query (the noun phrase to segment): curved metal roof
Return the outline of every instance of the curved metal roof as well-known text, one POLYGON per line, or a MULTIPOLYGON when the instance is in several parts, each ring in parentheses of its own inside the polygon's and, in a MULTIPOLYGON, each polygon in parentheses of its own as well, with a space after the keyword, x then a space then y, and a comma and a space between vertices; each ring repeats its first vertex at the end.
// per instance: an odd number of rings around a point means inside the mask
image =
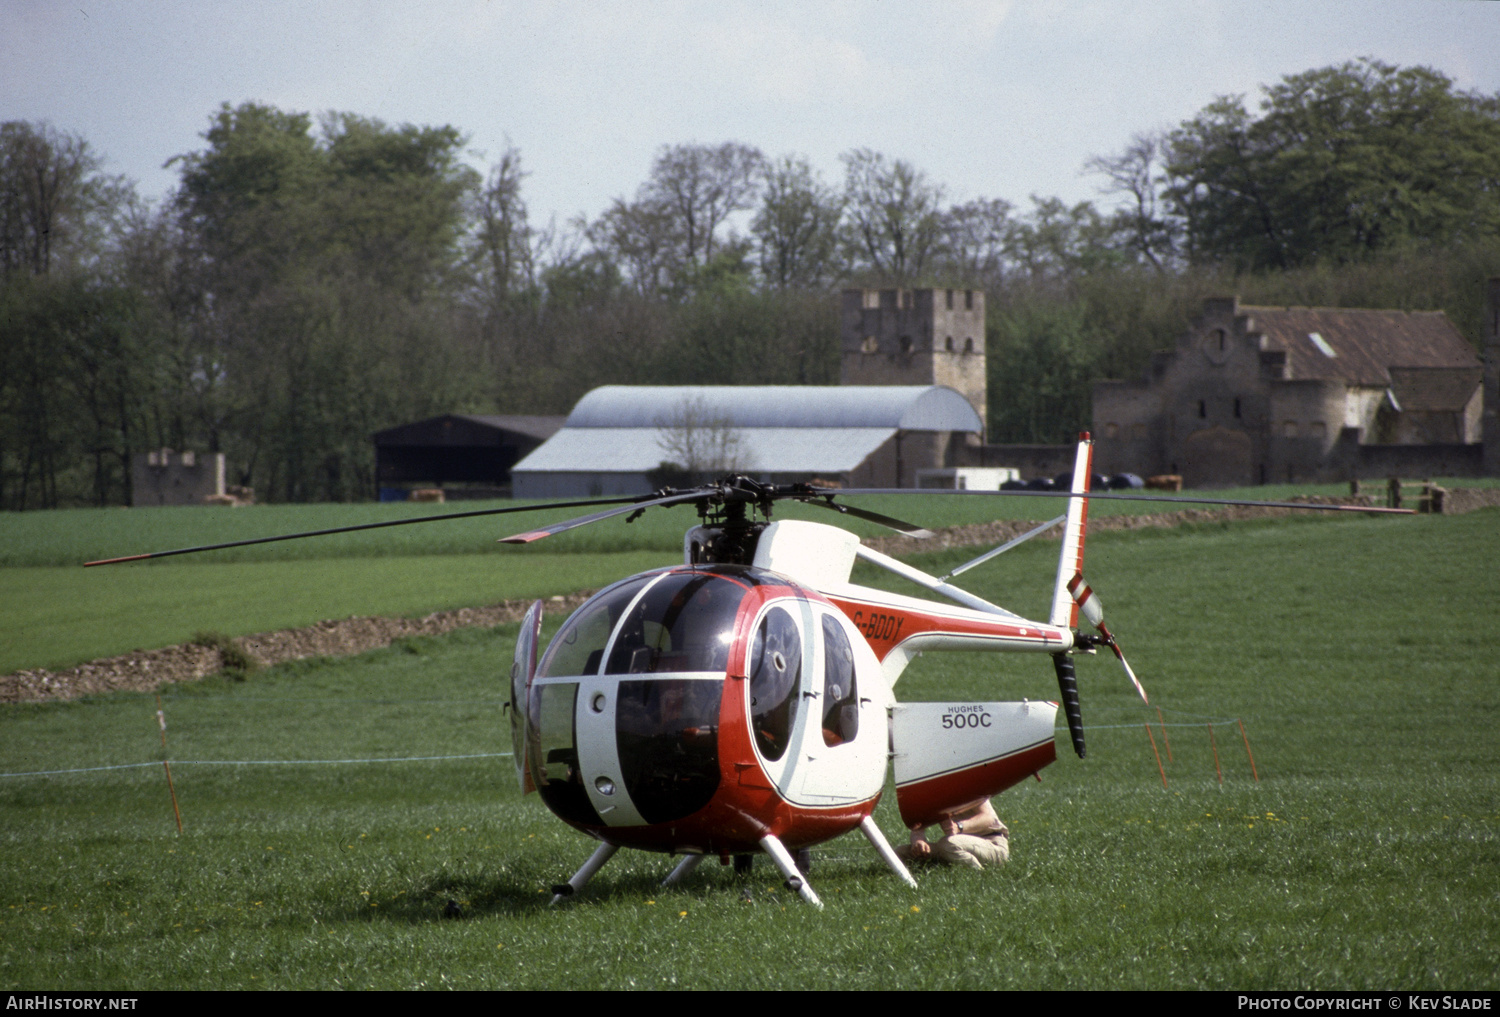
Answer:
POLYGON ((959 392, 943 386, 604 386, 586 393, 568 417, 564 428, 660 428, 680 421, 686 407, 701 407, 710 419, 741 428, 877 428, 927 431, 980 432, 984 428, 977 412, 959 392))
MULTIPOLYGON (((812 473, 835 474, 852 471, 896 433, 893 428, 824 428, 811 435, 804 428, 748 428, 736 430, 732 462, 721 464, 725 471, 756 473, 812 473)), ((540 472, 646 473, 674 455, 661 428, 564 428, 511 469, 513 475, 540 472)))

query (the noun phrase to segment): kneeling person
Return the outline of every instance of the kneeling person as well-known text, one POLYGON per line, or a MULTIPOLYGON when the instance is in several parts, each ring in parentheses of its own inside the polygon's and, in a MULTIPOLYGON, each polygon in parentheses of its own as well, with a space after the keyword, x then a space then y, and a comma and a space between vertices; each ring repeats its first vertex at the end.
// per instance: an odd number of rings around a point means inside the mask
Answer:
POLYGON ((910 833, 910 843, 896 849, 897 855, 908 861, 936 860, 975 869, 1006 864, 1009 856, 1008 829, 999 819, 988 799, 980 799, 962 806, 941 819, 939 825, 944 835, 934 844, 926 839, 925 828, 915 828, 910 833))

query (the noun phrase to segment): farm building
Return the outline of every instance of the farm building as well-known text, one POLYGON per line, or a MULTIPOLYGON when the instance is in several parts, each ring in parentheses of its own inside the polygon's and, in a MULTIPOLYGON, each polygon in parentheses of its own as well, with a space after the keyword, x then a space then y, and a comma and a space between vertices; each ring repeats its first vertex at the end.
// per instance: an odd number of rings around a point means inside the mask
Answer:
POLYGON ((815 479, 855 486, 913 486, 916 470, 947 466, 970 435, 982 433, 981 417, 959 391, 939 385, 912 386, 606 386, 592 390, 579 401, 561 429, 512 469, 515 497, 563 497, 650 493, 666 479, 734 471, 781 483, 815 479))
POLYGON ((226 496, 226 467, 224 453, 196 453, 191 450, 176 452, 168 447, 144 453, 134 453, 131 457, 132 479, 130 503, 134 506, 200 505, 213 498, 226 496))
POLYGON ((511 467, 562 427, 563 417, 535 416, 496 416, 449 414, 377 432, 374 436, 377 483, 384 491, 418 485, 442 487, 455 484, 472 485, 476 493, 492 494, 507 493, 511 483, 511 467))
POLYGON ((1173 349, 1156 354, 1141 380, 1097 382, 1092 395, 1097 466, 1102 472, 1179 473, 1187 487, 1215 487, 1392 475, 1475 475, 1480 471, 1483 362, 1442 312, 1242 306, 1236 298, 1212 298, 1173 349))

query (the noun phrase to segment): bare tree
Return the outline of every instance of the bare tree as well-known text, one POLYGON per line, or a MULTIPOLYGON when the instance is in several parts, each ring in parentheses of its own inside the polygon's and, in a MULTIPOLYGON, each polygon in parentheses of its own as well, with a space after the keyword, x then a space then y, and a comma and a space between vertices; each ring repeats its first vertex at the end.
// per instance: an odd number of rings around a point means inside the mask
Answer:
POLYGON ((842 214, 842 202, 837 193, 822 183, 805 157, 787 155, 764 167, 761 205, 751 227, 760 244, 760 264, 763 277, 774 287, 817 287, 831 280, 839 271, 836 259, 837 230, 842 214))
POLYGON ((129 200, 131 188, 122 180, 100 174, 101 161, 83 138, 56 130, 50 124, 13 121, 0 124, 0 279, 18 270, 41 276, 55 269, 59 260, 76 260, 96 251, 117 207, 129 200))
POLYGON ((507 297, 530 289, 536 282, 535 232, 529 224, 527 208, 521 194, 522 181, 528 174, 521 169, 521 155, 518 149, 509 146, 498 162, 492 167, 482 187, 475 196, 471 213, 474 221, 472 258, 484 281, 484 289, 498 302, 503 302, 507 297))
POLYGON ((746 244, 736 236, 720 237, 720 230, 732 214, 752 208, 763 158, 757 149, 734 142, 717 146, 687 145, 664 147, 657 156, 650 179, 639 189, 635 200, 616 199, 610 209, 585 229, 589 240, 599 250, 626 270, 643 296, 689 291, 716 258, 736 263, 742 261, 746 244))
POLYGON ((1012 217, 1014 206, 1002 199, 977 199, 964 204, 952 206, 943 216, 942 262, 952 275, 966 284, 976 283, 986 286, 998 284, 1005 274, 1008 244, 1016 224, 1012 217))
POLYGON ((675 466, 694 483, 750 468, 738 431, 728 417, 714 412, 702 396, 683 399, 671 414, 657 420, 659 431, 658 443, 666 457, 662 466, 675 466))
POLYGON ((1162 272, 1177 256, 1179 227, 1163 210, 1162 196, 1167 183, 1165 138, 1157 133, 1135 134, 1123 153, 1111 157, 1095 156, 1085 164, 1085 171, 1104 175, 1110 183, 1100 189, 1102 193, 1123 196, 1125 200, 1113 217, 1116 228, 1124 236, 1127 248, 1162 272))
POLYGON ((1043 198, 1031 195, 1031 213, 1020 217, 1007 232, 1006 253, 1011 263, 1034 282, 1054 282, 1089 273, 1121 260, 1112 223, 1100 215, 1089 201, 1070 206, 1057 197, 1043 198))
POLYGON ((624 269, 642 295, 653 296, 663 292, 670 286, 680 265, 677 255, 676 224, 670 210, 658 202, 647 199, 631 202, 617 198, 610 208, 596 220, 585 227, 585 233, 590 242, 612 262, 624 269))
POLYGON ((929 182, 924 172, 902 160, 891 161, 870 149, 856 149, 841 156, 846 168, 845 196, 847 212, 847 244, 851 260, 864 265, 878 275, 895 282, 913 282, 921 276, 940 244, 942 188, 929 182))
POLYGON ((713 257, 717 231, 729 216, 752 207, 757 187, 757 176, 765 159, 757 148, 727 141, 717 147, 693 144, 664 147, 659 153, 653 167, 651 179, 643 189, 643 196, 667 211, 675 221, 681 246, 680 257, 685 265, 705 264, 713 257))

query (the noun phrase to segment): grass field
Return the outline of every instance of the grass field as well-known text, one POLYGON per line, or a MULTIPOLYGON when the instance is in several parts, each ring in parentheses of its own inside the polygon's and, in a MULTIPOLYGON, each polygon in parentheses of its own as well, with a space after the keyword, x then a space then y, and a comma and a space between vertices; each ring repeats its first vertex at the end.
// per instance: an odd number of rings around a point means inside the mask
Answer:
MULTIPOLYGON (((145 552, 419 517, 534 504, 523 501, 476 501, 442 506, 412 503, 262 505, 220 510, 197 508, 75 509, 44 512, 0 513, 0 568, 27 566, 73 567, 87 561, 145 552)), ((473 518, 213 551, 211 561, 224 562, 443 555, 593 553, 638 550, 680 552, 684 530, 698 521, 691 506, 657 509, 628 525, 622 518, 572 531, 526 547, 496 545, 501 537, 569 516, 567 510, 473 518)), ((851 504, 934 527, 1002 519, 1048 518, 1062 511, 1054 499, 916 494, 851 498, 851 504)), ((1210 497, 1274 500, 1297 494, 1345 494, 1345 485, 1271 486, 1203 493, 1210 497)), ((776 518, 804 518, 827 522, 837 518, 828 511, 784 501, 776 506, 776 518)), ((1160 504, 1095 500, 1090 511, 1095 514, 1160 511, 1160 504)), ((864 536, 888 535, 889 530, 851 517, 841 517, 838 524, 864 536)))
POLYGON ((1 569, 0 607, 6 619, 0 645, 0 674, 28 667, 60 668, 136 649, 149 649, 186 642, 199 632, 220 632, 233 636, 300 626, 350 615, 415 616, 441 610, 597 588, 618 578, 671 561, 665 552, 630 551, 585 555, 424 555, 220 563, 192 558, 97 569, 42 567, 1 569))
MULTIPOLYGON (((438 506, 403 504, 279 505, 217 510, 190 508, 65 510, 56 512, 0 513, 0 659, 0 674, 35 667, 59 669, 106 656, 184 642, 200 631, 236 636, 354 615, 408 616, 508 599, 573 592, 655 565, 680 560, 683 530, 697 521, 692 508, 661 509, 627 525, 622 518, 556 536, 532 546, 499 545, 496 539, 565 514, 484 517, 268 544, 84 570, 82 561, 273 535, 512 505, 494 502, 438 506)), ((1036 499, 920 496, 862 497, 857 504, 936 528, 1002 518, 1046 518, 1062 509, 1056 502, 1036 499)), ((782 503, 776 516, 838 522, 866 537, 890 533, 875 525, 805 506, 782 503)), ((1211 494, 1216 497, 1280 498, 1299 493, 1340 493, 1340 485, 1317 488, 1269 487, 1211 494)), ((1151 503, 1094 501, 1095 515, 1160 510, 1151 503)))
MULTIPOLYGON (((498 706, 513 633, 470 630, 337 661, 307 661, 266 670, 241 683, 212 678, 164 697, 184 834, 176 835, 162 771, 154 698, 133 695, 0 709, 0 987, 10 988, 642 988, 663 986, 741 988, 1495 988, 1500 927, 1500 637, 1487 608, 1500 600, 1500 512, 1454 517, 1283 521, 1094 535, 1087 570, 1135 667, 1167 717, 1173 753, 1163 790, 1134 694, 1109 658, 1080 663, 1090 757, 1081 763, 1060 743, 1058 763, 996 801, 1014 836, 1012 865, 983 875, 926 869, 913 893, 886 873, 859 839, 846 837, 815 850, 813 881, 828 907, 820 912, 789 898, 758 862, 748 904, 728 871, 708 863, 680 889, 659 890, 668 858, 624 852, 568 907, 548 909, 546 888, 580 865, 591 845, 516 791, 498 706), (1261 777, 1254 782, 1233 718, 1244 719, 1261 777), (1205 723, 1214 720, 1225 783, 1217 782, 1205 723), (462 918, 442 918, 449 898, 462 904, 462 918)), ((1051 669, 1037 659, 932 654, 918 661, 897 690, 903 699, 1052 697, 1051 669)), ((1028 545, 971 574, 976 591, 1024 612, 1041 613, 1056 556, 1056 545, 1028 545)), ((876 816, 892 838, 900 825, 889 799, 876 816)), ((970 555, 956 552, 920 563, 940 571, 970 555)))

